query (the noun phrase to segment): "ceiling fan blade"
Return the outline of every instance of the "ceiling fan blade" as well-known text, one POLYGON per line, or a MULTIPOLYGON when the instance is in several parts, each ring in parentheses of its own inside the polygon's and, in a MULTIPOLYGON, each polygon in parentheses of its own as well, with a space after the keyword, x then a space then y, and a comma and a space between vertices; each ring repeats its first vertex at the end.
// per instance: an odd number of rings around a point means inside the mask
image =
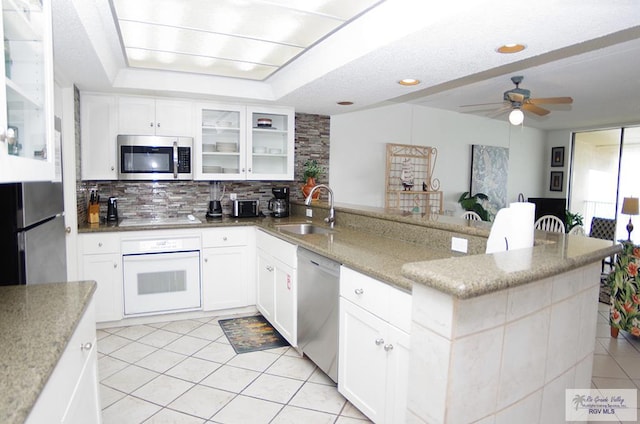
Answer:
POLYGON ((461 108, 470 107, 489 106, 493 106, 502 104, 505 102, 493 102, 491 103, 487 103, 473 104, 469 104, 458 106, 461 108))
POLYGON ((544 116, 550 113, 550 111, 530 103, 526 103, 522 105, 522 109, 540 116, 544 116))
POLYGON ((535 104, 571 104, 574 100, 570 97, 554 97, 550 98, 532 98, 528 100, 528 103, 535 104))
POLYGON ((485 115, 489 118, 494 118, 512 109, 511 105, 505 105, 505 106, 485 115))

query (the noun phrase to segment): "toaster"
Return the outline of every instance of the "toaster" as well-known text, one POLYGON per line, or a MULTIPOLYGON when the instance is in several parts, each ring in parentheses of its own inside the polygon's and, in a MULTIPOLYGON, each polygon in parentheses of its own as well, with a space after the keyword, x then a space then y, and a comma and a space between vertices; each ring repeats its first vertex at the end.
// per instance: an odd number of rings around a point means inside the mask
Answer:
POLYGON ((232 217, 255 217, 259 216, 259 200, 234 200, 232 204, 232 217))

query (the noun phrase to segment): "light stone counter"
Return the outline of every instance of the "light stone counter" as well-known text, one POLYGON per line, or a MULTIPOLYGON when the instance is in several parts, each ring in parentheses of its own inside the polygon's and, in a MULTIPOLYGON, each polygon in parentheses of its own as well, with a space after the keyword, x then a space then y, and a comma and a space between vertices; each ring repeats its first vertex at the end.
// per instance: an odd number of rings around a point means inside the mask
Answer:
POLYGON ((80 282, 58 283, 0 287, 0 392, 3 396, 0 400, 0 421, 4 424, 20 423, 24 422, 49 378, 86 308, 96 288, 95 282, 80 282))

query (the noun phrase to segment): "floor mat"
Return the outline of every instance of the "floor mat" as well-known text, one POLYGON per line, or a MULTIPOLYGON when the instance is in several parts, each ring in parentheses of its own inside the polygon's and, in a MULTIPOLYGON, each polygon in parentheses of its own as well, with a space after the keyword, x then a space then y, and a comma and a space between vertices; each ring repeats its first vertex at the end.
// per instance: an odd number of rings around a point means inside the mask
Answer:
POLYGON ((287 341, 269 324, 263 316, 260 315, 256 316, 252 316, 220 320, 219 323, 224 333, 234 349, 238 354, 275 348, 289 345, 287 341))

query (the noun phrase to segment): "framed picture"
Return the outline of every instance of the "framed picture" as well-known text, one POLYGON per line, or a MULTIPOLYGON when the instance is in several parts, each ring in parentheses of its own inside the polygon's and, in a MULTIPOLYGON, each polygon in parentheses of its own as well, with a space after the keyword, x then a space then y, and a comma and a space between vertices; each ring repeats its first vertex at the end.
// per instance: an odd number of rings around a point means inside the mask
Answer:
POLYGON ((553 147, 552 149, 551 160, 551 167, 563 167, 564 165, 564 147, 553 147))
POLYGON ((553 171, 551 172, 550 183, 550 191, 562 191, 563 189, 563 172, 561 171, 553 171))

